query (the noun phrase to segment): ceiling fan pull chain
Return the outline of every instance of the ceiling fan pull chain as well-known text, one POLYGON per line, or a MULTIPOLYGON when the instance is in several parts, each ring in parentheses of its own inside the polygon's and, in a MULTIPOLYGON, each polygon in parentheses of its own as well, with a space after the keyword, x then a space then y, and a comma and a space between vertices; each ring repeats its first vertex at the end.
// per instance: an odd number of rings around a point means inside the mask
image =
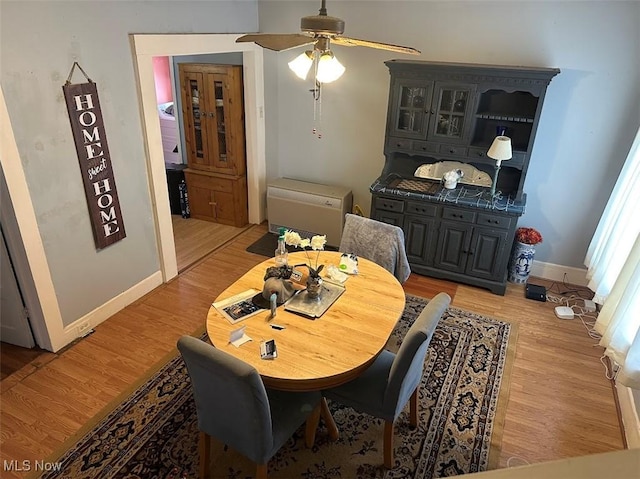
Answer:
POLYGON ((322 139, 322 104, 321 87, 321 83, 317 82, 318 94, 318 98, 316 102, 318 106, 318 131, 317 135, 318 139, 322 139))
POLYGON ((313 112, 314 126, 312 132, 318 139, 322 139, 322 111, 321 88, 321 83, 314 79, 315 83, 315 87, 312 91, 314 95, 314 114, 313 112))
POLYGON ((311 91, 313 95, 313 101, 314 109, 313 113, 314 119, 314 125, 312 132, 318 139, 322 139, 321 120, 321 83, 317 81, 318 59, 318 51, 313 52, 314 57, 313 68, 313 77, 314 87, 311 91))

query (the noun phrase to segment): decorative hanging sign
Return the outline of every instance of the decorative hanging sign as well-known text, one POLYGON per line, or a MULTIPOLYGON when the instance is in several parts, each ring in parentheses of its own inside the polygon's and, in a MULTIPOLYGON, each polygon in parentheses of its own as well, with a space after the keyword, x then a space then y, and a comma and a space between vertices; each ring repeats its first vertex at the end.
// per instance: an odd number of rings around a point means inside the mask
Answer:
POLYGON ((96 85, 86 74, 75 61, 63 89, 75 144, 89 209, 93 233, 97 249, 102 249, 126 237, 104 126, 96 85), (89 82, 75 85, 70 81, 76 65, 89 82))

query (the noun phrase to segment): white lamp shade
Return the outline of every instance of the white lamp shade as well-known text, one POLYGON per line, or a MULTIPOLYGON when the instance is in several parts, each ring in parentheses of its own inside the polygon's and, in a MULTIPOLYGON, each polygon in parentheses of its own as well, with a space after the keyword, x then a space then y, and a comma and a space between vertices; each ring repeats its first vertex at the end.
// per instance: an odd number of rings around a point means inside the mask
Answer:
POLYGON ((316 78, 319 83, 329 83, 338 79, 345 72, 345 68, 335 57, 332 52, 326 51, 319 56, 316 78))
POLYGON ((511 138, 504 136, 497 136, 494 140, 487 153, 488 157, 498 161, 498 165, 502 161, 506 161, 512 159, 512 155, 511 138))
POLYGON ((301 79, 305 80, 310 69, 313 63, 313 51, 305 51, 293 60, 288 63, 289 68, 301 79))

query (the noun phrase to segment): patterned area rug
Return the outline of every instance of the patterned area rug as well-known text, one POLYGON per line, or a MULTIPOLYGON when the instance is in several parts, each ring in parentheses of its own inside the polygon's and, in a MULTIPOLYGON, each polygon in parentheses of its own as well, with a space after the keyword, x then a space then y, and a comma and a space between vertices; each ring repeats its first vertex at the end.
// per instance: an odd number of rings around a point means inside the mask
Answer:
MULTIPOLYGON (((507 403, 509 368, 513 361, 515 334, 514 325, 450 307, 438 325, 429 347, 419 399, 419 426, 414 429, 409 425, 408 406, 396 422, 394 441, 396 468, 386 471, 382 466, 383 422, 331 401, 329 405, 340 432, 339 441, 331 442, 322 422, 317 433, 314 448, 306 449, 303 426, 269 462, 269 478, 331 478, 433 478, 476 472, 493 468, 497 464, 504 412, 507 403)), ((71 445, 63 456, 53 460, 61 463, 61 471, 43 474, 42 478, 88 478, 167 479, 196 478, 198 471, 198 434, 195 409, 186 368, 178 355, 172 359, 77 442, 71 445)), ((255 465, 234 451, 215 443, 213 468, 217 477, 236 478, 252 477, 255 473, 255 465)), ((388 349, 395 350, 427 301, 422 298, 408 296, 405 310, 388 344, 388 349)))

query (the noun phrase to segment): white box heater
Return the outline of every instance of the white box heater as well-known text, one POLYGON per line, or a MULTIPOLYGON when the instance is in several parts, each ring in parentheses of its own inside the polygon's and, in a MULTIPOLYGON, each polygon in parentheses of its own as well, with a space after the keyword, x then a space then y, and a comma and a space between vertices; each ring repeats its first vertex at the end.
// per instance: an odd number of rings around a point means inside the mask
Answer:
POLYGON ((327 245, 339 247, 346 212, 351 213, 353 199, 352 192, 348 188, 318 184, 283 178, 279 178, 268 184, 267 193, 267 211, 269 231, 277 234, 281 226, 296 231, 305 237, 315 235, 327 235, 327 245))

